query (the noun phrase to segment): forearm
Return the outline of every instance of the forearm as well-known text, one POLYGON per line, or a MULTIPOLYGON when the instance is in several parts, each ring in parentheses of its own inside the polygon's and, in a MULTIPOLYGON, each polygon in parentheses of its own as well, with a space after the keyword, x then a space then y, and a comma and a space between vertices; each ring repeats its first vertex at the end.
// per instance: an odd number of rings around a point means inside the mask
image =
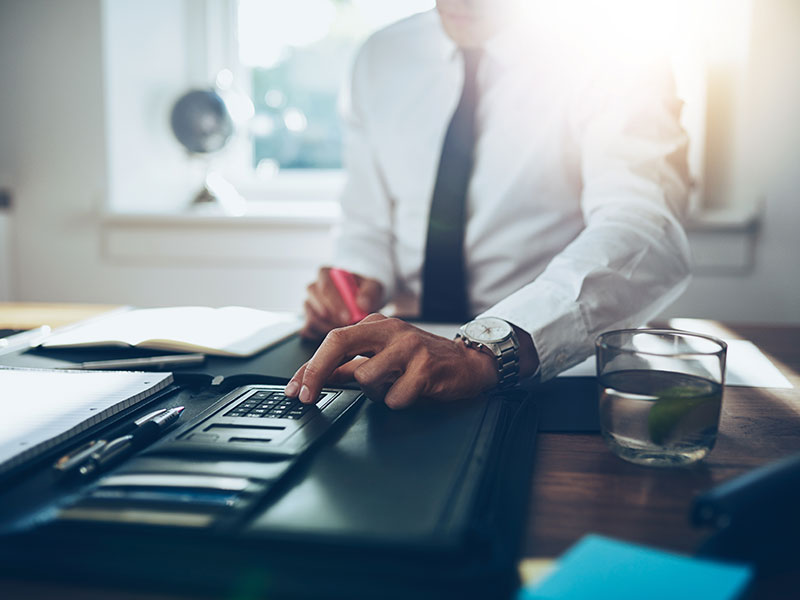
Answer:
POLYGON ((579 237, 555 258, 539 278, 486 311, 483 315, 503 318, 528 334, 541 366, 541 379, 548 379, 591 354, 595 335, 609 329, 640 325, 668 305, 684 289, 689 277, 688 245, 680 225, 673 219, 665 219, 653 214, 634 215, 629 211, 620 210, 596 219, 579 237))

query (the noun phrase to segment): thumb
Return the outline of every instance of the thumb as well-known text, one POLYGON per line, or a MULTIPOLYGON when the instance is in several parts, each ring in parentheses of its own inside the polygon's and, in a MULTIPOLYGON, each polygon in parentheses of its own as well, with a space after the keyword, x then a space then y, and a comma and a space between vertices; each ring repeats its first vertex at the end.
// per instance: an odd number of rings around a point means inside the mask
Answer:
POLYGON ((356 298, 356 302, 361 309, 368 313, 373 312, 380 308, 379 304, 383 294, 383 286, 378 281, 370 279, 365 279, 360 282, 356 298))

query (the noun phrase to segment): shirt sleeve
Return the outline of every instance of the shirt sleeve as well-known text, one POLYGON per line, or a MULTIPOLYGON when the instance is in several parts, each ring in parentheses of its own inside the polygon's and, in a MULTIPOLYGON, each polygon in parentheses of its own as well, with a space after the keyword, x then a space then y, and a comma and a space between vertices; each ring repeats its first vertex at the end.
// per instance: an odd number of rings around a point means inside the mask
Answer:
POLYGON ((580 150, 583 185, 581 205, 585 228, 565 249, 555 256, 538 278, 483 313, 505 319, 530 334, 540 359, 540 379, 547 380, 592 354, 596 335, 611 329, 639 326, 668 306, 687 287, 690 274, 690 250, 680 221, 688 205, 687 138, 679 123, 681 102, 677 99, 669 66, 653 64, 613 76, 612 92, 594 83, 579 91, 580 103, 573 112, 572 131, 580 150))
POLYGON ((340 217, 334 229, 334 246, 333 265, 359 275, 379 281, 384 288, 384 301, 388 301, 394 294, 396 286, 396 272, 392 251, 392 204, 376 158, 375 150, 370 141, 369 116, 369 101, 370 77, 369 64, 370 50, 368 42, 359 53, 354 65, 350 85, 343 90, 340 105, 345 132, 344 147, 344 159, 347 175, 346 183, 340 199, 341 209, 340 217))

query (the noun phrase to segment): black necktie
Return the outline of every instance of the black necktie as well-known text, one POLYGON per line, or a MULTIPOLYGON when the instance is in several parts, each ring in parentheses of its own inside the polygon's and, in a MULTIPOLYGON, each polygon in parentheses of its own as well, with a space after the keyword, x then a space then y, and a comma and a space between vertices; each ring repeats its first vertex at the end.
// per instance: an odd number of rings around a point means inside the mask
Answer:
POLYGON ((477 102, 476 74, 482 54, 481 49, 463 49, 464 67, 464 84, 458 105, 451 119, 443 144, 431 206, 422 281, 421 318, 426 321, 451 322, 463 322, 469 320, 470 316, 464 248, 464 236, 466 216, 466 197, 472 170, 476 132, 475 118, 477 102))

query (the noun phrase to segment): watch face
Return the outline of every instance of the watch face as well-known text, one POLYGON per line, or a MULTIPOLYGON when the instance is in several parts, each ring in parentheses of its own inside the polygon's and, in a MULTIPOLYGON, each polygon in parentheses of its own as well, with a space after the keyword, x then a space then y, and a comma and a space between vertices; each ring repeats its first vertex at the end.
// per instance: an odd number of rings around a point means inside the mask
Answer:
POLYGON ((511 326, 505 321, 501 319, 492 317, 486 317, 471 321, 465 327, 464 331, 467 337, 472 340, 483 343, 497 343, 509 337, 512 331, 511 326))

